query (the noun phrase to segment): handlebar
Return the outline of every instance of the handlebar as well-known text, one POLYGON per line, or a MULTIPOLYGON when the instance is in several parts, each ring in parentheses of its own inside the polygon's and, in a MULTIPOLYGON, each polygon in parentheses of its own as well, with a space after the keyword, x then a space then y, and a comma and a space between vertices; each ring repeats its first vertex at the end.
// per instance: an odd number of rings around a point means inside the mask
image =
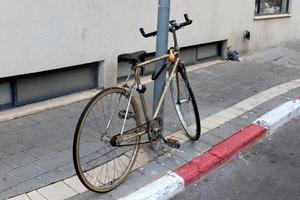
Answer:
POLYGON ((152 32, 148 33, 145 33, 144 29, 142 28, 140 28, 140 31, 143 36, 143 37, 148 38, 149 37, 156 36, 157 35, 157 31, 152 32))
MULTIPOLYGON (((177 24, 175 20, 170 21, 170 23, 169 32, 173 32, 174 30, 178 30, 185 26, 187 26, 191 24, 192 24, 193 20, 190 20, 188 16, 188 14, 184 14, 185 22, 177 24)), ((150 37, 155 36, 157 35, 157 31, 152 32, 148 33, 145 33, 144 29, 142 28, 140 28, 140 31, 143 36, 143 37, 147 38, 150 37)))
POLYGON ((180 27, 180 28, 185 26, 190 25, 192 24, 193 20, 190 20, 188 14, 184 14, 184 19, 185 17, 186 22, 184 22, 179 25, 180 27))

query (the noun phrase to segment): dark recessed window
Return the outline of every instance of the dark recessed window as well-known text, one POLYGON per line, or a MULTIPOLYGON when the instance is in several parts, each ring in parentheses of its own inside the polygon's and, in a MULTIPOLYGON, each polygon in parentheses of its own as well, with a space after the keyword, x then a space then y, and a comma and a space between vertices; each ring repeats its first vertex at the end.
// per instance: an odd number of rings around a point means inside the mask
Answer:
POLYGON ((264 15, 281 14, 285 14, 289 13, 289 8, 290 0, 256 0, 255 5, 255 14, 258 15, 264 15))
POLYGON ((96 88, 98 85, 98 70, 99 62, 89 63, 80 65, 63 68, 47 71, 28 74, 17 76, 12 77, 0 78, 0 110, 6 109, 11 107, 15 107, 44 100, 90 89, 96 88))

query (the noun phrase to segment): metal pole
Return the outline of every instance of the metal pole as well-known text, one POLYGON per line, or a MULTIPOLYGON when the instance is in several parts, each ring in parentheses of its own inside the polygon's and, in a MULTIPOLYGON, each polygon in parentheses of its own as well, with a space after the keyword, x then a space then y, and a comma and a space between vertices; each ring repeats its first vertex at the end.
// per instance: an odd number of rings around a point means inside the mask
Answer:
MULTIPOLYGON (((159 0, 158 15, 157 35, 156 52, 156 56, 161 56, 167 53, 168 47, 168 37, 169 27, 170 5, 170 0, 159 0)), ((153 107, 153 113, 154 113, 158 104, 164 88, 164 85, 166 81, 166 72, 164 69, 164 72, 155 80, 154 85, 153 107)), ((155 68, 155 73, 158 73, 162 67, 166 64, 166 60, 158 62, 157 61, 155 68)), ((158 117, 159 117, 163 120, 164 111, 164 107, 163 104, 158 115, 158 117)))

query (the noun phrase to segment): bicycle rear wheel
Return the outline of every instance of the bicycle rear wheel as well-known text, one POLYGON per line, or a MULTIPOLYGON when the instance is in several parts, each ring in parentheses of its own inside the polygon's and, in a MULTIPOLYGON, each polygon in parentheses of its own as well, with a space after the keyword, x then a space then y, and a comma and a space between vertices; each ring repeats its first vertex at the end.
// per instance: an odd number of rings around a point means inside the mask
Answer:
POLYGON ((195 98, 191 87, 183 69, 184 68, 180 68, 178 72, 176 73, 175 77, 171 82, 170 87, 172 99, 179 119, 187 135, 190 139, 194 141, 199 139, 201 134, 201 129, 200 118, 195 98))
POLYGON ((133 97, 129 103, 130 96, 129 92, 121 88, 109 88, 101 92, 92 99, 85 108, 81 115, 76 128, 73 144, 73 159, 76 172, 81 182, 89 189, 95 192, 106 192, 110 191, 122 183, 129 174, 133 166, 138 153, 140 138, 139 136, 129 142, 135 144, 131 146, 115 147, 110 144, 110 141, 113 136, 120 134, 122 129, 125 131, 132 129, 140 125, 140 117, 136 101, 133 97), (129 108, 126 116, 127 107, 129 108))

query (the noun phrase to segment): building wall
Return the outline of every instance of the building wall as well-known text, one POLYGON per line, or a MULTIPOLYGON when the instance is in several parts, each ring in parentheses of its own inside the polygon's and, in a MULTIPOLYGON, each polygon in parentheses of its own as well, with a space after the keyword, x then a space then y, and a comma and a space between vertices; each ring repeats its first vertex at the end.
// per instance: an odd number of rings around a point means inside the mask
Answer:
MULTIPOLYGON (((116 83, 117 69, 117 56, 120 54, 144 49, 150 52, 155 51, 155 38, 144 39, 139 32, 139 27, 144 27, 147 32, 155 29, 157 18, 157 7, 158 1, 148 0, 120 0, 116 1, 102 0, 16 0, 0 0, 0 78, 50 70, 97 61, 101 61, 99 67, 99 84, 108 86, 116 83)), ((255 0, 171 0, 171 18, 183 20, 183 14, 187 12, 194 21, 193 25, 178 32, 179 41, 181 46, 187 46, 223 40, 228 40, 228 45, 245 52, 251 51, 275 45, 282 42, 300 38, 300 1, 293 0, 291 9, 292 17, 263 20, 254 20, 254 12, 255 0), (242 40, 245 29, 251 30, 252 37, 250 41, 242 40)))

